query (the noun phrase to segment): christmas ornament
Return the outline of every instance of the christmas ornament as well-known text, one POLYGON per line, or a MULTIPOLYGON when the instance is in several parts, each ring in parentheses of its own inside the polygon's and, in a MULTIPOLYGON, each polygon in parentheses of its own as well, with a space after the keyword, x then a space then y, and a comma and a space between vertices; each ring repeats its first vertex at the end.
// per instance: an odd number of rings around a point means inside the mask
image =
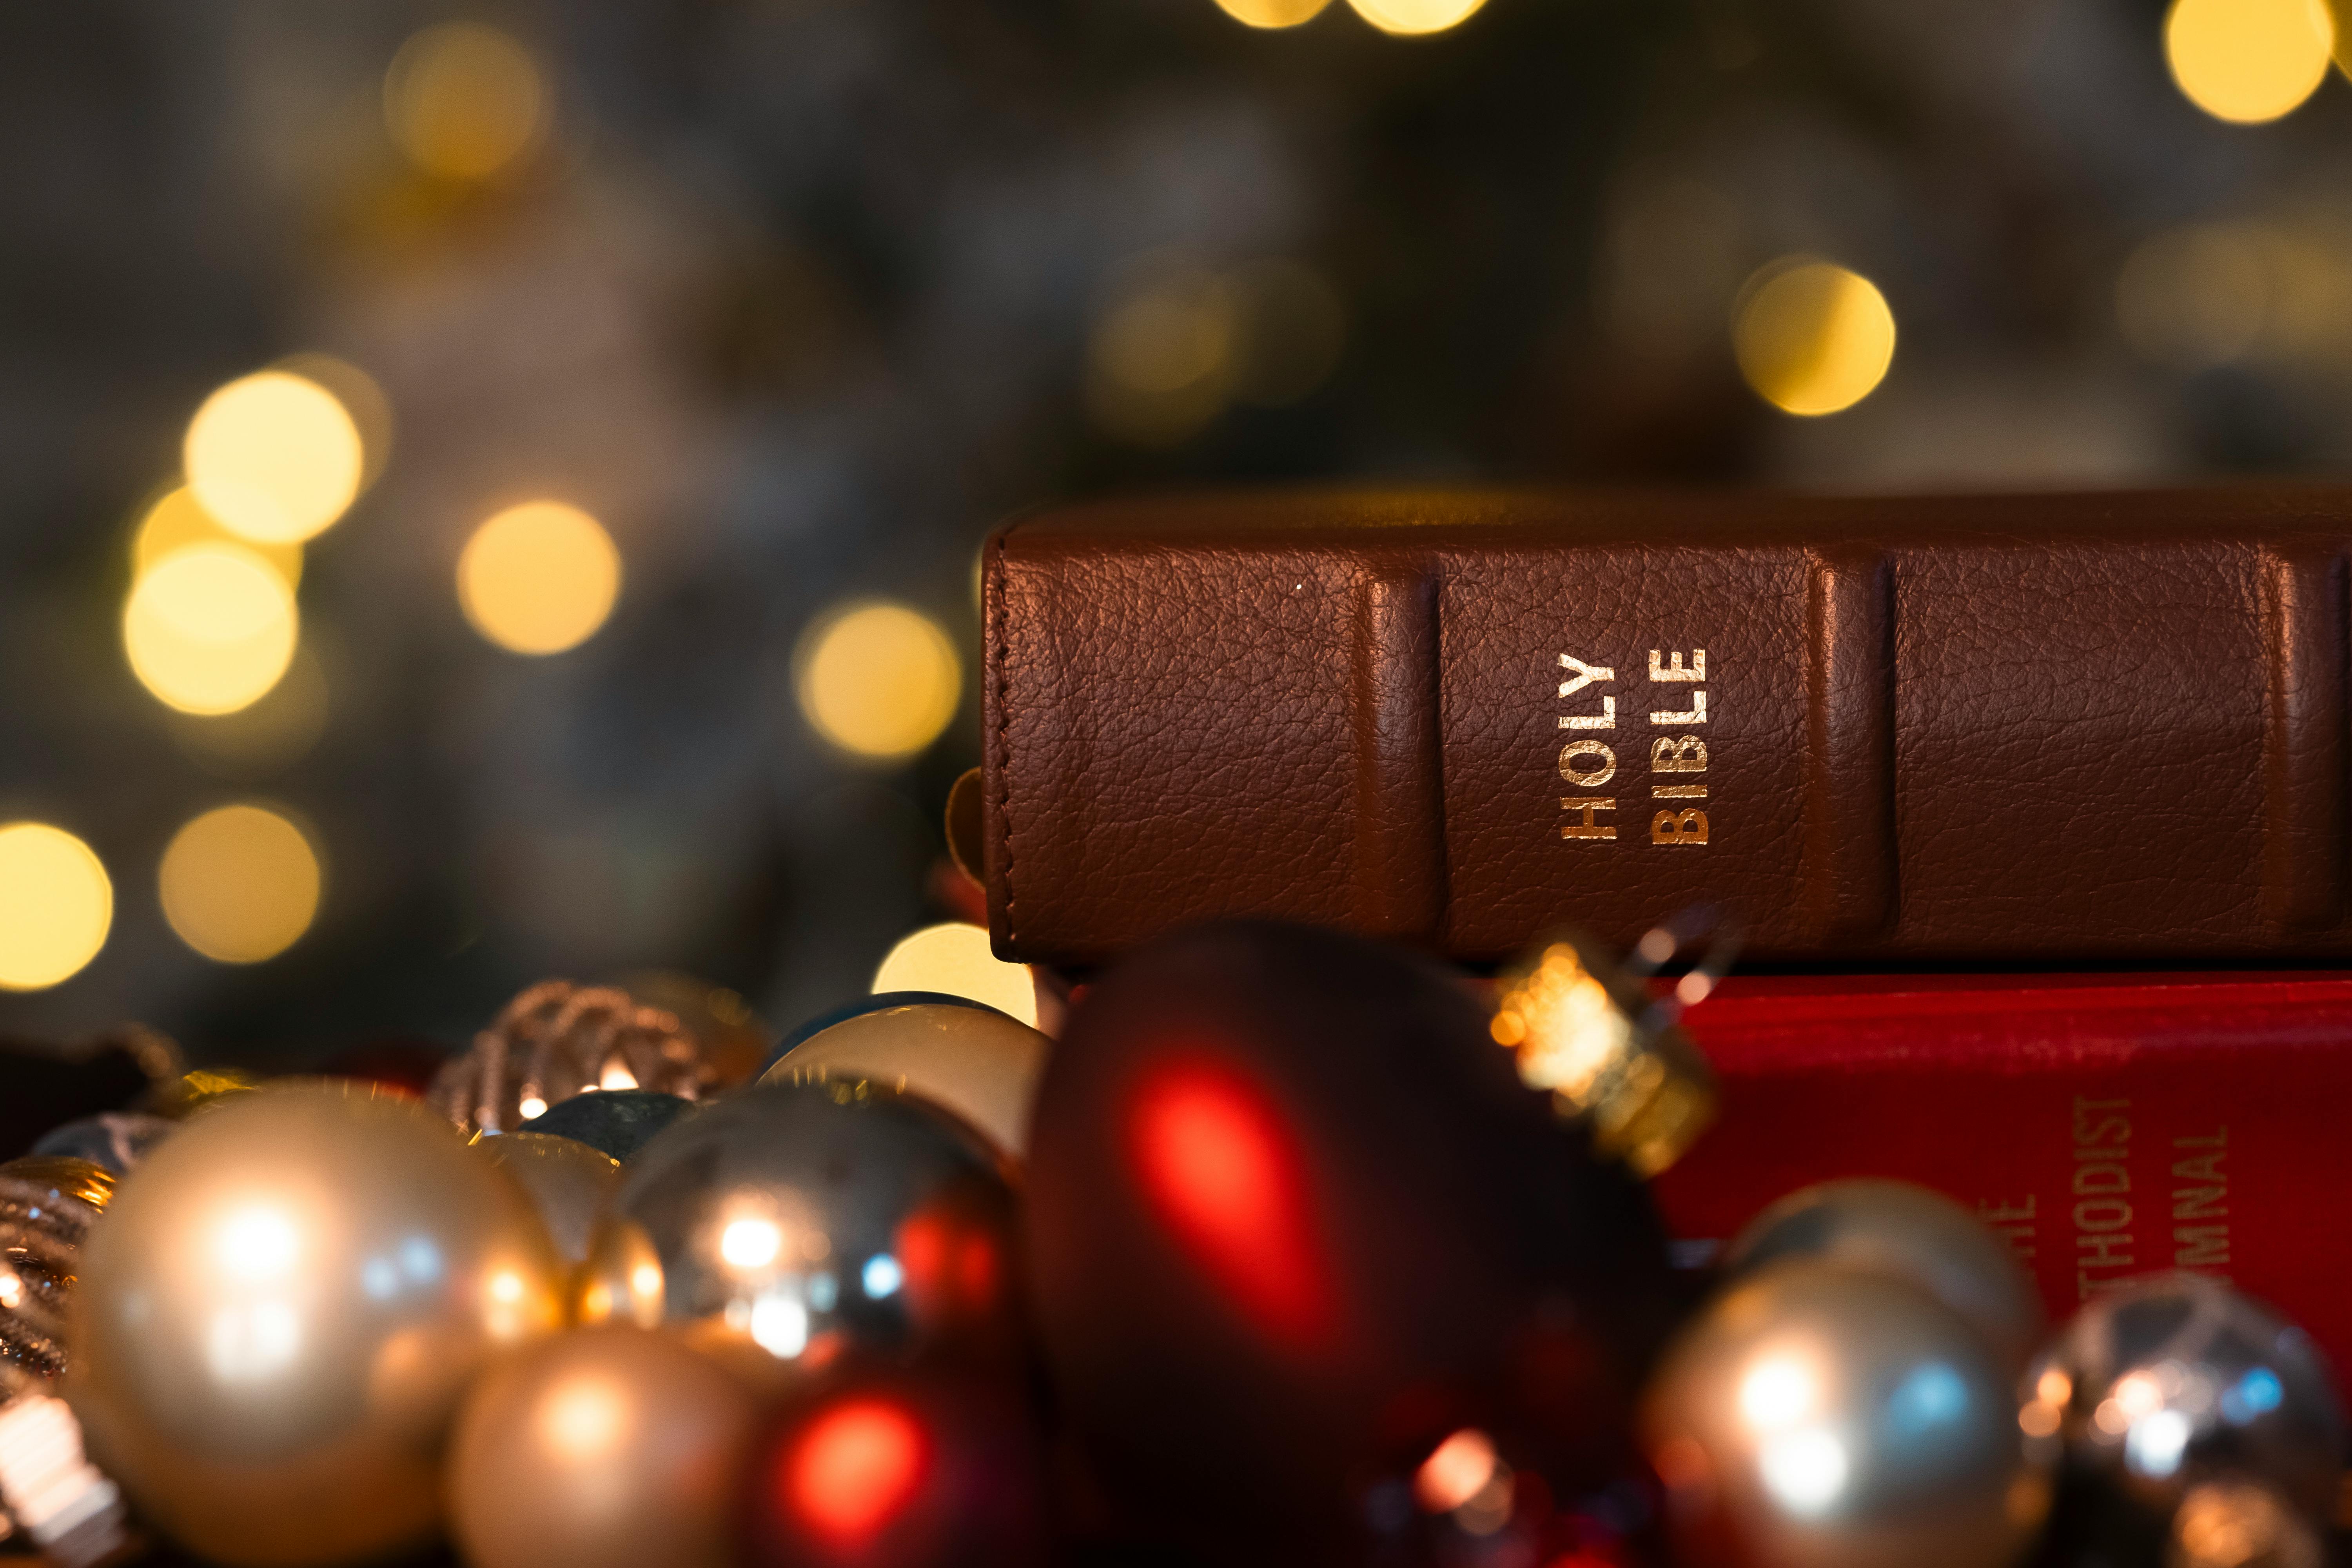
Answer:
POLYGON ((1219 1555, 1287 1562, 1361 1561, 1366 1552, 1365 1483, 1410 1474, 1454 1430, 1475 1426, 1565 1494, 1612 1473, 1635 1384, 1672 1310, 1663 1238, 1643 1187, 1521 1085, 1466 987, 1406 954, 1333 932, 1252 922, 1199 929, 1136 952, 1093 984, 1048 1063, 1037 1100, 1027 1190, 1031 1277, 1055 1384, 1109 1491, 1142 1527, 1219 1555))
POLYGON ((930 994, 901 993, 873 996, 869 1005, 807 1033, 762 1075, 762 1084, 877 1083, 928 1100, 961 1117, 988 1138, 999 1152, 1017 1159, 1025 1156, 1030 1114, 1037 1079, 1053 1043, 1037 1031, 980 1004, 932 999, 930 994))
POLYGON ((2249 1480, 2223 1479, 2197 1483, 2184 1493, 2168 1528, 2163 1558, 2166 1568, 2323 1568, 2326 1556, 2323 1533, 2317 1523, 2269 1486, 2249 1480))
POLYGON ((1685 1560, 1735 1568, 2001 1568, 2028 1546, 2048 1507, 2047 1463, 2026 1453, 2007 1370, 1971 1324, 1907 1278, 1793 1259, 1760 1268, 1723 1292, 1685 1329, 1661 1365, 1643 1410, 1643 1444, 1667 1492, 1666 1517, 1685 1560))
POLYGON ((2151 1556, 2179 1519, 2189 1493, 2207 1480, 2259 1483, 2315 1525, 2331 1517, 2344 1477, 2344 1418, 2327 1371, 2305 1334, 2221 1283, 2184 1273, 2130 1282, 2097 1295, 2069 1321, 2027 1376, 2028 1399, 2018 1419, 2027 1434, 2062 1449, 2067 1496, 2058 1533, 2065 1540, 2128 1544, 2151 1556))
POLYGON ((696 1110, 697 1103, 675 1095, 644 1090, 617 1090, 579 1095, 549 1108, 545 1112, 523 1123, 519 1131, 569 1139, 585 1144, 617 1161, 628 1161, 649 1141, 683 1115, 696 1110))
POLYGON ((600 1090, 644 1089, 695 1100, 715 1081, 674 1014, 639 1005, 625 992, 610 987, 578 987, 556 979, 530 987, 513 999, 467 1052, 447 1062, 436 1078, 429 1098, 434 1106, 467 1131, 510 1131, 572 1096, 600 1090))
POLYGON ((575 1266, 586 1257, 593 1227, 619 1181, 620 1163, 603 1152, 569 1138, 528 1131, 478 1137, 474 1146, 517 1182, 531 1201, 563 1261, 575 1266))
POLYGON ((1725 1256, 1726 1272, 1743 1275, 1785 1258, 1801 1258, 1897 1275, 1926 1289, 1982 1333, 2011 1376, 2021 1371, 2042 1342, 2045 1323, 2038 1292, 2004 1242, 1954 1202, 1924 1187, 1890 1180, 1853 1178, 1804 1188, 1771 1205, 1751 1222, 1725 1256))
POLYGON ((771 1426, 750 1469, 743 1538, 747 1568, 823 1568, 833 1563, 875 1568, 1026 1568, 1049 1559, 1044 1502, 1045 1483, 1041 1442, 1027 1407, 1003 1381, 894 1368, 835 1370, 789 1400, 771 1426))
POLYGON ((933 1005, 993 1012, 986 1004, 966 997, 940 992, 907 990, 877 993, 862 996, 812 1016, 776 1042, 761 1064, 760 1074, 762 1078, 782 1058, 811 1039, 842 1023, 873 1012, 905 1006, 933 1005))
POLYGON ((743 1384, 667 1333, 618 1324, 581 1330, 541 1343, 486 1374, 467 1398, 450 1452, 447 1489, 452 1531, 471 1568, 730 1568, 737 1494, 758 1419, 755 1397, 743 1384))
POLYGON ((65 1389, 97 1460, 155 1523, 193 1552, 230 1565, 325 1564, 371 1556, 428 1535, 438 1517, 439 1453, 460 1394, 494 1352, 553 1328, 561 1319, 557 1259, 524 1194, 420 1104, 348 1084, 309 1084, 253 1090, 216 1104, 175 1133, 121 1187, 85 1246, 70 1323, 74 1354, 65 1389))
POLYGON ((93 1225, 108 1208, 116 1184, 112 1173, 89 1161, 61 1156, 31 1156, 0 1164, 0 1369, 14 1368, 44 1382, 61 1375, 69 1363, 67 1319, 80 1264, 79 1255, 93 1225))
POLYGON ((176 1130, 177 1123, 164 1118, 136 1112, 105 1112, 63 1124, 45 1135, 34 1144, 31 1152, 35 1156, 52 1155, 85 1160, 120 1177, 140 1164, 162 1139, 176 1130))
POLYGON ((779 1361, 819 1363, 854 1347, 892 1355, 929 1348, 1003 1356, 1016 1341, 1013 1300, 1012 1198, 991 1152, 969 1130, 922 1103, 872 1085, 765 1086, 737 1092, 671 1127, 629 1163, 585 1268, 578 1306, 583 1321, 620 1319, 700 1327, 753 1343, 779 1361))
POLYGON ((363 1080, 422 1098, 430 1092, 433 1083, 449 1058, 449 1049, 440 1042, 422 1037, 385 1037, 340 1050, 327 1058, 317 1069, 321 1076, 363 1080))
POLYGON ((776 1032, 734 991, 676 971, 645 971, 623 975, 616 984, 641 1003, 674 1014, 720 1087, 736 1087, 755 1078, 771 1057, 776 1032))
POLYGON ((24 1373, 0 1365, 0 1542, 21 1532, 51 1568, 86 1568, 121 1556, 132 1546, 119 1489, 85 1459, 79 1426, 64 1402, 39 1390, 24 1373))

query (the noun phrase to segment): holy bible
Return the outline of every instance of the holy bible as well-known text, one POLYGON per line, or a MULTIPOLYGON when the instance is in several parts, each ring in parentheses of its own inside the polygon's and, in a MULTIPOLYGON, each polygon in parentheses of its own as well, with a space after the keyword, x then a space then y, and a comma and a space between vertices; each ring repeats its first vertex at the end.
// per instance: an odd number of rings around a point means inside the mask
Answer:
POLYGON ((1687 1245, 1730 1241, 1765 1205, 1798 1188, 1841 1176, 1895 1177, 1943 1191, 2002 1235, 2038 1284, 2053 1323, 2109 1286, 2149 1273, 2180 1268, 2225 1279, 2302 1323, 2340 1368, 2352 1364, 2352 1256, 2340 1242, 2352 1215, 2352 1186, 2341 1175, 2341 1108, 2352 1095, 2352 975, 2177 975, 1732 977, 1682 1021, 1718 1074, 1719 1118, 1653 1185, 1664 1217, 1687 1245))
POLYGON ((2347 570, 2352 490, 2250 489, 2139 494, 1874 499, 1718 495, 1310 492, 1201 497, 1076 507, 1014 521, 985 546, 982 863, 995 949, 1007 959, 1087 965, 1172 926, 1221 915, 1279 916, 1408 941, 1474 963, 1504 959, 1563 925, 1622 947, 1668 911, 1713 903, 1744 928, 1750 962, 2019 964, 2339 960, 2352 954, 2347 889, 2347 570))

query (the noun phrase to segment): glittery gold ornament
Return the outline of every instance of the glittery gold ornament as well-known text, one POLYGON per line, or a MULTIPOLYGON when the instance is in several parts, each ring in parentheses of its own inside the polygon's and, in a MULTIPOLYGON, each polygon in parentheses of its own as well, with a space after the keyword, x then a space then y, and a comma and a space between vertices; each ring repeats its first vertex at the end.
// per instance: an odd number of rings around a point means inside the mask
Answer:
POLYGON ((2006 1369, 1971 1325, 1920 1287, 1895 1276, 1790 1260, 1761 1268, 1719 1295, 1685 1329, 1657 1370, 1643 1413, 1643 1443, 1667 1491, 1667 1520, 1685 1560, 1732 1568, 2000 1568, 2021 1555, 2048 1510, 2047 1462, 2027 1454, 2006 1369))
POLYGON ((1031 1110, 1038 1079, 1053 1044, 1045 1036, 990 1007, 955 1003, 910 1002, 867 1008, 824 1027, 794 1046, 761 1077, 761 1084, 873 1083, 929 1101, 961 1118, 994 1143, 1002 1154, 1025 1157, 1031 1110))
POLYGON ((75 1353, 64 1388, 98 1460, 155 1523, 187 1548, 221 1563, 263 1568, 341 1563, 375 1555, 428 1536, 438 1519, 441 1450, 463 1390, 497 1352, 554 1328, 560 1321, 559 1266, 541 1224, 514 1182, 467 1150, 443 1121, 412 1100, 376 1097, 362 1085, 272 1087, 234 1098, 196 1117, 125 1182, 85 1247, 70 1323, 75 1353))
POLYGON ((473 1147, 512 1176, 530 1198, 561 1257, 575 1267, 585 1257, 594 1223, 618 1184, 621 1163, 601 1151, 569 1138, 529 1131, 478 1137, 473 1147))
POLYGON ((639 1089, 696 1100, 714 1084, 714 1077, 675 1015, 638 1004, 627 993, 610 987, 582 987, 552 979, 522 991, 477 1038, 471 1050, 445 1065, 428 1098, 434 1106, 468 1131, 507 1132, 581 1092, 639 1089))
POLYGON ((65 1156, 33 1156, 0 1164, 0 1366, 15 1366, 35 1379, 52 1380, 65 1372, 68 1360, 66 1318, 75 1282, 79 1254, 90 1229, 108 1205, 116 1184, 114 1175, 91 1162, 65 1156))
POLYGON ((1794 1193, 1766 1208, 1734 1242, 1724 1260, 1728 1274, 1746 1273, 1783 1258, 1801 1258, 1897 1275, 1925 1289, 1978 1328, 2011 1373, 2021 1373, 2044 1337, 2045 1319, 2034 1284, 2001 1239, 1954 1202, 1924 1187, 1891 1180, 1864 1178, 1829 1182, 1794 1193))
POLYGON ((451 1452, 447 1481, 453 1532, 472 1568, 727 1568, 741 1471, 758 1424, 758 1404, 749 1388, 666 1332, 619 1324, 581 1330, 539 1345, 487 1375, 467 1398, 451 1452))

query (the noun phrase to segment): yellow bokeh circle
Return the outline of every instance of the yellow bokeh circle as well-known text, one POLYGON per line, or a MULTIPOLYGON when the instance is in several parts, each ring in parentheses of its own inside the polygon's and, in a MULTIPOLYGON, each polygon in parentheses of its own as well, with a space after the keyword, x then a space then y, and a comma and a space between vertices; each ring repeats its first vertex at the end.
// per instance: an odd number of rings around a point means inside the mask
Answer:
POLYGON ((477 632, 498 646, 524 655, 548 655, 574 647, 595 633, 610 616, 622 584, 622 559, 610 533, 584 511, 559 501, 532 501, 502 510, 480 525, 463 549, 457 572, 461 607, 477 632))
POLYGON ((198 503, 191 490, 183 485, 165 493, 143 513, 132 537, 132 563, 134 576, 144 574, 165 557, 191 545, 206 543, 229 544, 251 552, 276 571, 290 589, 299 586, 305 553, 300 543, 261 543, 232 534, 198 503))
POLYGON ((795 658, 796 694, 805 719, 824 739, 853 756, 877 761, 899 760, 919 752, 936 740, 954 715, 961 693, 961 666, 950 638, 934 622, 913 609, 896 604, 869 602, 841 606, 816 620, 802 637, 795 658))
POLYGON ((2278 119, 2304 103, 2326 77, 2335 43, 2335 25, 2324 0, 2175 0, 2164 25, 2166 58, 2177 85, 2190 100, 2208 113, 2232 123, 2258 123, 2278 119))
POLYGON ((1349 0, 1360 16, 1383 32, 1404 37, 1440 33, 1458 25, 1480 9, 1486 0, 1349 0))
POLYGON ((986 928, 965 922, 949 922, 919 929, 896 943, 878 967, 871 987, 872 993, 926 991, 975 1000, 1005 1013, 1034 1027, 1037 1023, 1037 1002, 1034 979, 1026 965, 1005 962, 994 956, 986 928))
POLYGON ((1325 9, 1329 0, 1215 0, 1218 5, 1227 15, 1251 27, 1264 29, 1279 29, 1296 26, 1312 19, 1325 9))
POLYGON ((499 29, 467 21, 430 26, 410 38, 394 58, 384 80, 384 119, 395 143, 421 170, 450 179, 482 179, 516 162, 539 143, 547 125, 549 95, 540 65, 519 41, 499 29))
POLYGON ((303 832, 284 816, 259 805, 238 804, 207 812, 184 824, 167 847, 160 867, 159 893, 165 918, 180 939, 204 956, 224 963, 254 963, 283 952, 309 929, 318 910, 322 878, 319 857, 303 832))
POLYGON ((0 826, 0 990, 25 991, 54 986, 81 970, 101 949, 110 928, 112 903, 111 883, 98 856, 79 837, 47 824, 21 821, 0 826))
POLYGON ((1811 416, 1835 413, 1857 404, 1881 383, 1892 363, 1896 340, 1895 320, 1882 292, 1865 278, 1831 262, 1790 258, 1759 271, 1747 285, 1735 312, 1734 344, 1740 370, 1757 394, 1788 413, 1811 416))
POLYGON ((258 543, 298 543, 323 531, 341 516, 358 494, 364 469, 364 451, 357 425, 340 401, 327 389, 305 377, 283 371, 267 371, 229 383, 205 400, 192 420, 183 446, 187 483, 198 502, 229 531, 258 543))
POLYGON ((127 657, 136 677, 158 700, 181 711, 207 715, 232 712, 253 703, 275 686, 292 658, 299 629, 293 592, 275 569, 254 552, 232 543, 187 545, 166 555, 138 575, 126 603, 121 626, 127 657))

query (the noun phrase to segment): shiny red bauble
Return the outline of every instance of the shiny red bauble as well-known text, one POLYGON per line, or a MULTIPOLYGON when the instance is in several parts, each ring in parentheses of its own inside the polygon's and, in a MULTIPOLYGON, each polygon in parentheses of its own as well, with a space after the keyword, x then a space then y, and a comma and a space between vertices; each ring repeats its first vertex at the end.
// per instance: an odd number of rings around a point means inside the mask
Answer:
POLYGON ((870 1366, 838 1368, 796 1394, 778 1414, 751 1468, 742 1536, 746 1568, 1035 1568, 1049 1557, 1044 1462, 1034 1420, 1025 1397, 1003 1380, 959 1372, 870 1366))
POLYGON ((1233 1562, 1367 1563, 1425 1531, 1411 1515, 1412 1478, 1448 1436, 1468 1429, 1560 1497, 1607 1485, 1625 1460, 1621 1436, 1640 1376, 1674 1315, 1663 1235, 1643 1188, 1518 1081, 1511 1055, 1490 1041, 1484 1009, 1456 977, 1396 950, 1327 931, 1261 922, 1203 928, 1141 950, 1101 975, 1076 1010, 1040 1085, 1029 1173, 1029 1267, 1044 1345, 1057 1393, 1095 1477, 1134 1532, 1233 1562))

